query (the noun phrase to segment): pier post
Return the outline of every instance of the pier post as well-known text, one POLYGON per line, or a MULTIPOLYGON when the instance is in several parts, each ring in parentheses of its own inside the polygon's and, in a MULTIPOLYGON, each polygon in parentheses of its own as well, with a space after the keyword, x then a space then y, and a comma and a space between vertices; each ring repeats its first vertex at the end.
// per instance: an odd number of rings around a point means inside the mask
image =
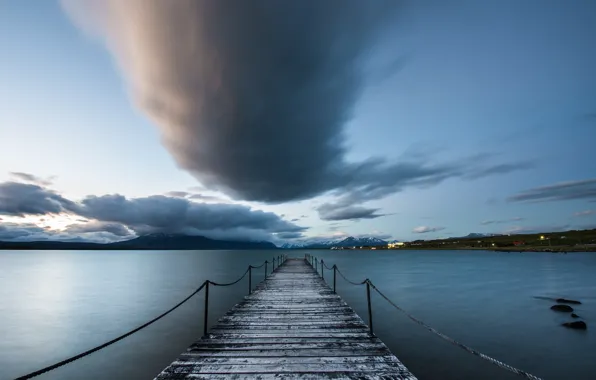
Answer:
POLYGON ((268 261, 265 261, 265 276, 264 278, 266 279, 268 275, 268 270, 267 265, 268 267, 268 261))
POLYGON ((272 269, 272 274, 275 269, 275 257, 273 257, 272 262, 273 260, 272 269))
POLYGON ((206 283, 205 290, 205 294, 204 313, 204 334, 202 335, 206 336, 207 335, 208 321, 208 315, 209 295, 209 286, 210 284, 208 280, 206 283))
POLYGON ((324 281, 324 261, 325 260, 321 259, 321 277, 324 281))
POLYGON ((249 270, 248 268, 249 273, 248 280, 248 294, 250 295, 252 292, 252 265, 249 265, 249 270))
POLYGON ((367 299, 368 309, 368 317, 370 333, 372 335, 374 335, 373 330, 373 326, 372 311, 370 293, 370 283, 367 279, 366 284, 367 299))
POLYGON ((317 273, 318 275, 318 259, 315 258, 314 263, 315 270, 317 273))
POLYGON ((336 293, 336 275, 337 267, 334 263, 333 270, 333 292, 336 293))

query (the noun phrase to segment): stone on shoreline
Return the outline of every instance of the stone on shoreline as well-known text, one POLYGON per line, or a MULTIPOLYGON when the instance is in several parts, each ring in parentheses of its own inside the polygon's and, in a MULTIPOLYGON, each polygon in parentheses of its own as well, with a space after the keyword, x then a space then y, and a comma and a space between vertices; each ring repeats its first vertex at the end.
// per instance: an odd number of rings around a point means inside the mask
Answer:
POLYGON ((586 330, 587 328, 587 326, 585 322, 581 321, 575 321, 573 322, 563 323, 562 326, 563 326, 574 329, 579 329, 586 330))
POLYGON ((572 318, 579 318, 579 316, 577 314, 573 313, 571 315, 572 318))
POLYGON ((574 311, 573 308, 568 305, 560 305, 559 304, 551 306, 551 310, 562 312, 572 312, 574 311))
POLYGON ((560 298, 556 299, 556 302, 560 303, 575 304, 581 304, 581 302, 576 300, 572 300, 563 298, 560 298))

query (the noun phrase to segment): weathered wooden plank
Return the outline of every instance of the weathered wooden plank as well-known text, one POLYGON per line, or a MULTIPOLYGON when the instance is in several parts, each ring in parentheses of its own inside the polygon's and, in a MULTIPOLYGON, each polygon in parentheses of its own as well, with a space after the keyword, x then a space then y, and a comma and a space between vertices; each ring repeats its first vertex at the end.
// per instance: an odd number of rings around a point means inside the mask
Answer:
POLYGON ((173 374, 163 378, 175 380, 189 379, 198 380, 228 380, 232 379, 255 380, 279 380, 282 378, 285 380, 301 380, 310 379, 331 378, 335 380, 347 380, 351 379, 368 380, 409 380, 413 379, 412 374, 397 374, 391 371, 387 372, 379 372, 373 373, 365 373, 353 372, 345 373, 339 372, 322 375, 318 373, 301 372, 299 373, 286 373, 282 375, 270 373, 266 374, 257 373, 237 375, 223 374, 191 374, 175 375, 173 374))
POLYGON ((249 348, 239 349, 210 349, 208 348, 182 354, 178 359, 183 361, 185 357, 239 357, 243 358, 262 357, 335 357, 340 356, 344 357, 377 356, 392 355, 388 349, 383 347, 362 349, 348 349, 344 348, 340 349, 336 348, 332 349, 326 348, 315 348, 310 347, 298 349, 263 349, 261 350, 249 348))
MULTIPOLYGON (((319 357, 296 357, 298 356, 290 357, 283 356, 273 357, 261 357, 253 358, 235 357, 231 358, 219 357, 208 357, 201 360, 201 363, 208 364, 242 364, 247 365, 300 364, 339 364, 356 363, 360 364, 373 362, 378 363, 400 363, 394 355, 387 355, 367 356, 361 355, 354 357, 337 356, 319 357)), ((181 361, 180 365, 186 365, 186 363, 195 363, 196 356, 182 356, 172 364, 176 364, 181 361)))
POLYGON ((235 374, 252 373, 276 373, 281 374, 298 372, 303 371, 323 373, 344 372, 352 371, 359 372, 367 372, 388 371, 392 370, 399 371, 405 366, 394 363, 379 363, 375 362, 363 363, 340 363, 336 364, 324 363, 287 363, 283 365, 273 364, 262 364, 257 366, 249 364, 205 364, 201 362, 186 362, 176 361, 164 372, 178 373, 176 374, 185 373, 235 374))
POLYGON ((217 348, 226 349, 257 349, 264 350, 295 349, 306 348, 319 349, 317 348, 325 349, 340 348, 353 350, 358 349, 362 349, 381 348, 385 347, 381 341, 373 342, 362 340, 355 341, 355 340, 348 341, 335 339, 330 341, 319 340, 311 341, 295 339, 291 340, 287 339, 283 342, 271 340, 267 341, 262 340, 252 341, 246 339, 241 341, 223 340, 210 340, 204 343, 199 344, 195 344, 188 349, 188 351, 195 351, 201 349, 213 349, 217 348))
POLYGON ((288 260, 241 302, 228 311, 211 330, 208 335, 196 342, 174 362, 158 375, 156 379, 277 379, 315 379, 319 378, 348 379, 396 379, 415 380, 415 378, 378 338, 370 334, 364 322, 339 296, 334 293, 304 260, 288 260))

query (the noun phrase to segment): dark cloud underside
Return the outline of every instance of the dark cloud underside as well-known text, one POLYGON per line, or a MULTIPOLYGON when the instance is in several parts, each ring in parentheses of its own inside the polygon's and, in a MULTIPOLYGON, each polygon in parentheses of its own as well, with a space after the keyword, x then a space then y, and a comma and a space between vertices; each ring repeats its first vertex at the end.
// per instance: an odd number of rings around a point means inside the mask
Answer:
POLYGON ((0 184, 0 214, 13 215, 17 216, 55 214, 66 211, 72 211, 77 207, 74 203, 52 191, 38 185, 20 183, 16 182, 5 182, 0 184))

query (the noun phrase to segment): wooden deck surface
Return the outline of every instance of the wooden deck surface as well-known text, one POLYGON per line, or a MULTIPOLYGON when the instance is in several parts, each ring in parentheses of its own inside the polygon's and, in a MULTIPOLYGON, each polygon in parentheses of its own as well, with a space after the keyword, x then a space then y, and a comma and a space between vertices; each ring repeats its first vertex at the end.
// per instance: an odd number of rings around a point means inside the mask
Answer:
POLYGON ((174 362, 158 375, 156 379, 326 379, 416 379, 379 338, 372 336, 362 319, 337 295, 330 289, 304 259, 289 259, 264 281, 257 286, 256 290, 224 315, 205 337, 196 342, 174 362))

